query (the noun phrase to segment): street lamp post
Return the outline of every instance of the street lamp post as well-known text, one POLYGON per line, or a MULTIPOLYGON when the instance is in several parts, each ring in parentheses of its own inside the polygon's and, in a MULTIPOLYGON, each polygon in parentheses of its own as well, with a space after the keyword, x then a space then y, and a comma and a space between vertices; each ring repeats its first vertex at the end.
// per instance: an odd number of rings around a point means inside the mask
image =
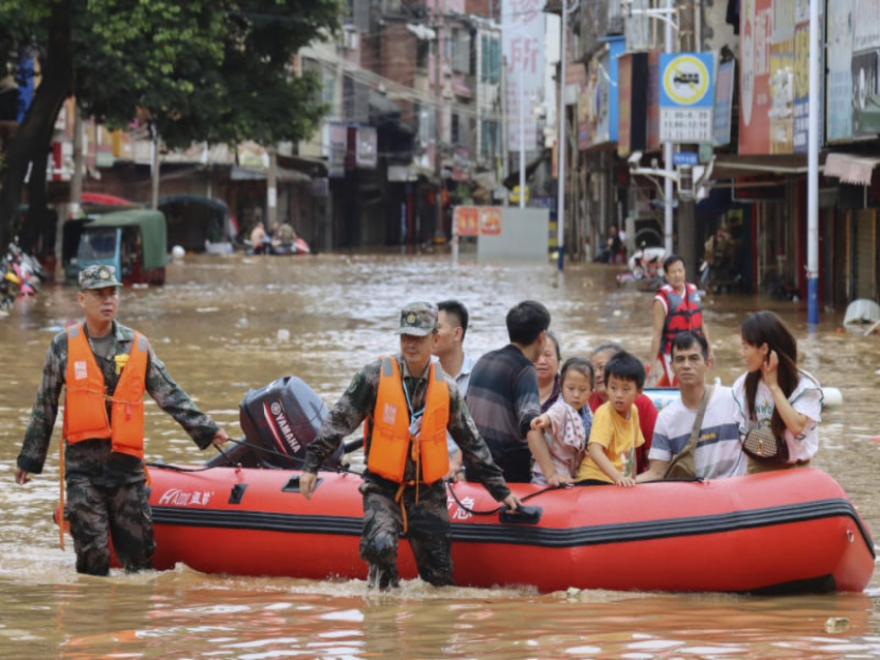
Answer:
MULTIPOLYGON (((667 141, 664 145, 664 174, 660 175, 664 177, 664 248, 667 255, 673 254, 673 185, 675 177, 673 158, 674 149, 672 143, 667 141)), ((664 43, 664 53, 674 53, 674 39, 673 30, 679 29, 676 17, 678 10, 674 5, 673 0, 666 0, 666 7, 662 9, 632 9, 632 0, 624 0, 628 15, 639 14, 665 22, 664 43)))
POLYGON ((567 124, 565 96, 566 84, 567 32, 568 14, 573 13, 579 4, 579 0, 574 0, 570 8, 567 4, 566 0, 562 0, 561 13, 561 40, 558 121, 558 147, 557 151, 558 167, 557 236, 557 246, 558 254, 557 265, 558 271, 562 271, 564 264, 564 232, 565 198, 566 155, 566 128, 567 124))
POLYGON ((809 84, 808 119, 808 205, 807 251, 808 325, 812 327, 819 323, 818 295, 818 169, 819 147, 819 111, 820 95, 819 62, 821 55, 819 35, 819 0, 809 0, 809 84))

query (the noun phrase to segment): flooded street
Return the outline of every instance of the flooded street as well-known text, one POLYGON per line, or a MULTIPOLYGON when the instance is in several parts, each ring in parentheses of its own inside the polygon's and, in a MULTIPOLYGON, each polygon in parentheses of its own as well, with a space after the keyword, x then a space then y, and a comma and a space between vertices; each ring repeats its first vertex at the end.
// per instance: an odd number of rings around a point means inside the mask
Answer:
MULTIPOLYGON (((0 658, 273 658, 296 657, 373 658, 748 657, 880 657, 880 575, 876 572, 866 593, 777 598, 714 594, 684 595, 601 592, 538 594, 529 590, 452 588, 436 590, 416 580, 391 595, 367 594, 364 582, 237 578, 201 574, 180 565, 175 571, 98 579, 76 575, 71 540, 62 552, 51 516, 58 499, 58 424, 45 471, 24 488, 13 485, 13 468, 52 334, 80 316, 73 288, 45 287, 36 300, 0 319, 0 465, 2 525, 0 529, 0 658), (835 632, 825 631, 830 617, 847 619, 835 632)), ((345 255, 288 258, 197 256, 169 265, 166 287, 122 291, 119 320, 145 333, 175 379, 236 438, 240 436, 238 403, 247 392, 286 374, 303 378, 331 407, 361 365, 398 347, 395 331, 399 307, 409 300, 461 299, 472 313, 464 348, 475 355, 507 344, 504 314, 517 301, 530 297, 548 305, 564 356, 585 355, 598 343, 614 339, 643 359, 651 342, 651 295, 616 286, 613 267, 570 264, 561 280, 551 266, 451 265, 449 256, 345 255)), ((704 298, 705 321, 710 330, 718 363, 712 373, 728 386, 743 371, 738 328, 749 312, 766 307, 780 313, 799 339, 800 365, 843 394, 844 406, 824 411, 819 452, 812 464, 839 480, 873 533, 880 536, 880 499, 876 476, 880 462, 880 337, 862 338, 838 330, 844 310, 823 314, 820 332, 807 334, 805 303, 717 295, 704 298)), ((146 420, 147 460, 196 464, 207 458, 171 419, 150 402, 146 420)))

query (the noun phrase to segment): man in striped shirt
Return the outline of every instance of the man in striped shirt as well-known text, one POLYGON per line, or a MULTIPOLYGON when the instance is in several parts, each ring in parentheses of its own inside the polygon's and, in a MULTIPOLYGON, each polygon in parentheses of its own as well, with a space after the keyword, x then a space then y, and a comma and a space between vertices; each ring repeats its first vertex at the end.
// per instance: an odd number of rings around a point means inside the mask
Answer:
POLYGON ((490 449, 495 463, 502 468, 506 481, 516 483, 529 483, 531 476, 530 471, 532 459, 537 460, 550 485, 572 481, 569 477, 556 473, 540 429, 532 430, 530 421, 541 414, 537 377, 533 362, 542 352, 551 320, 549 311, 539 302, 527 300, 517 304, 508 312, 506 320, 510 344, 500 349, 487 353, 478 360, 472 371, 466 399, 466 404, 477 427, 490 449))

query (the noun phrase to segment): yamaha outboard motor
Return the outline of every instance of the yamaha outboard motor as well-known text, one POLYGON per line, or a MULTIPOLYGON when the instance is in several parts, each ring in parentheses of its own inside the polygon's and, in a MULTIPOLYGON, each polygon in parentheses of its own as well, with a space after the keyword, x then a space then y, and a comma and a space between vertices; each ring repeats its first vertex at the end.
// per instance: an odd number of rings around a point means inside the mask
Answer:
MULTIPOLYGON (((240 404, 240 424, 245 436, 245 444, 237 444, 223 455, 215 457, 207 464, 214 466, 229 465, 229 459, 246 467, 257 467, 264 466, 288 469, 302 469, 307 447, 317 436, 321 426, 328 413, 327 407, 316 393, 302 380, 293 376, 286 376, 278 379, 257 390, 249 390, 240 404)), ((345 448, 341 444, 337 451, 323 463, 323 468, 332 469, 338 467, 345 448)))

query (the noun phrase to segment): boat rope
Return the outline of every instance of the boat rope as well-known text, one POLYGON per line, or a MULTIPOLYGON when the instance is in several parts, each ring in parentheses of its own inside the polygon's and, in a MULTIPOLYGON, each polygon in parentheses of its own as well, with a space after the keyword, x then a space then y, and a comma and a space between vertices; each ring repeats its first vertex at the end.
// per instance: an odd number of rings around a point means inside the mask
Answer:
MULTIPOLYGON (((239 445, 245 446, 251 449, 273 455, 291 461, 297 461, 300 466, 304 463, 305 459, 301 457, 293 456, 252 443, 245 440, 238 440, 233 438, 229 438, 229 442, 239 445)), ((196 468, 183 467, 161 463, 147 463, 146 466, 171 470, 179 472, 200 472, 210 470, 220 466, 213 465, 196 468)), ((362 473, 352 470, 347 464, 334 467, 322 468, 328 471, 332 471, 338 473, 347 473, 362 476, 362 473)), ((219 452, 224 456, 231 467, 235 467, 240 465, 218 445, 214 445, 219 452)), ((263 466, 270 469, 284 469, 278 466, 265 465, 263 466)))
POLYGON ((144 463, 147 467, 174 471, 184 473, 197 472, 201 472, 213 469, 217 466, 206 466, 198 468, 188 468, 169 464, 148 462, 150 463, 144 463))
MULTIPOLYGON (((502 504, 490 510, 475 510, 470 508, 461 502, 457 496, 453 487, 455 480, 450 480, 446 482, 448 491, 461 509, 473 515, 493 515, 507 508, 506 504, 502 504)), ((570 487, 570 484, 563 484, 558 486, 548 486, 520 498, 522 503, 530 499, 546 492, 570 487)))

